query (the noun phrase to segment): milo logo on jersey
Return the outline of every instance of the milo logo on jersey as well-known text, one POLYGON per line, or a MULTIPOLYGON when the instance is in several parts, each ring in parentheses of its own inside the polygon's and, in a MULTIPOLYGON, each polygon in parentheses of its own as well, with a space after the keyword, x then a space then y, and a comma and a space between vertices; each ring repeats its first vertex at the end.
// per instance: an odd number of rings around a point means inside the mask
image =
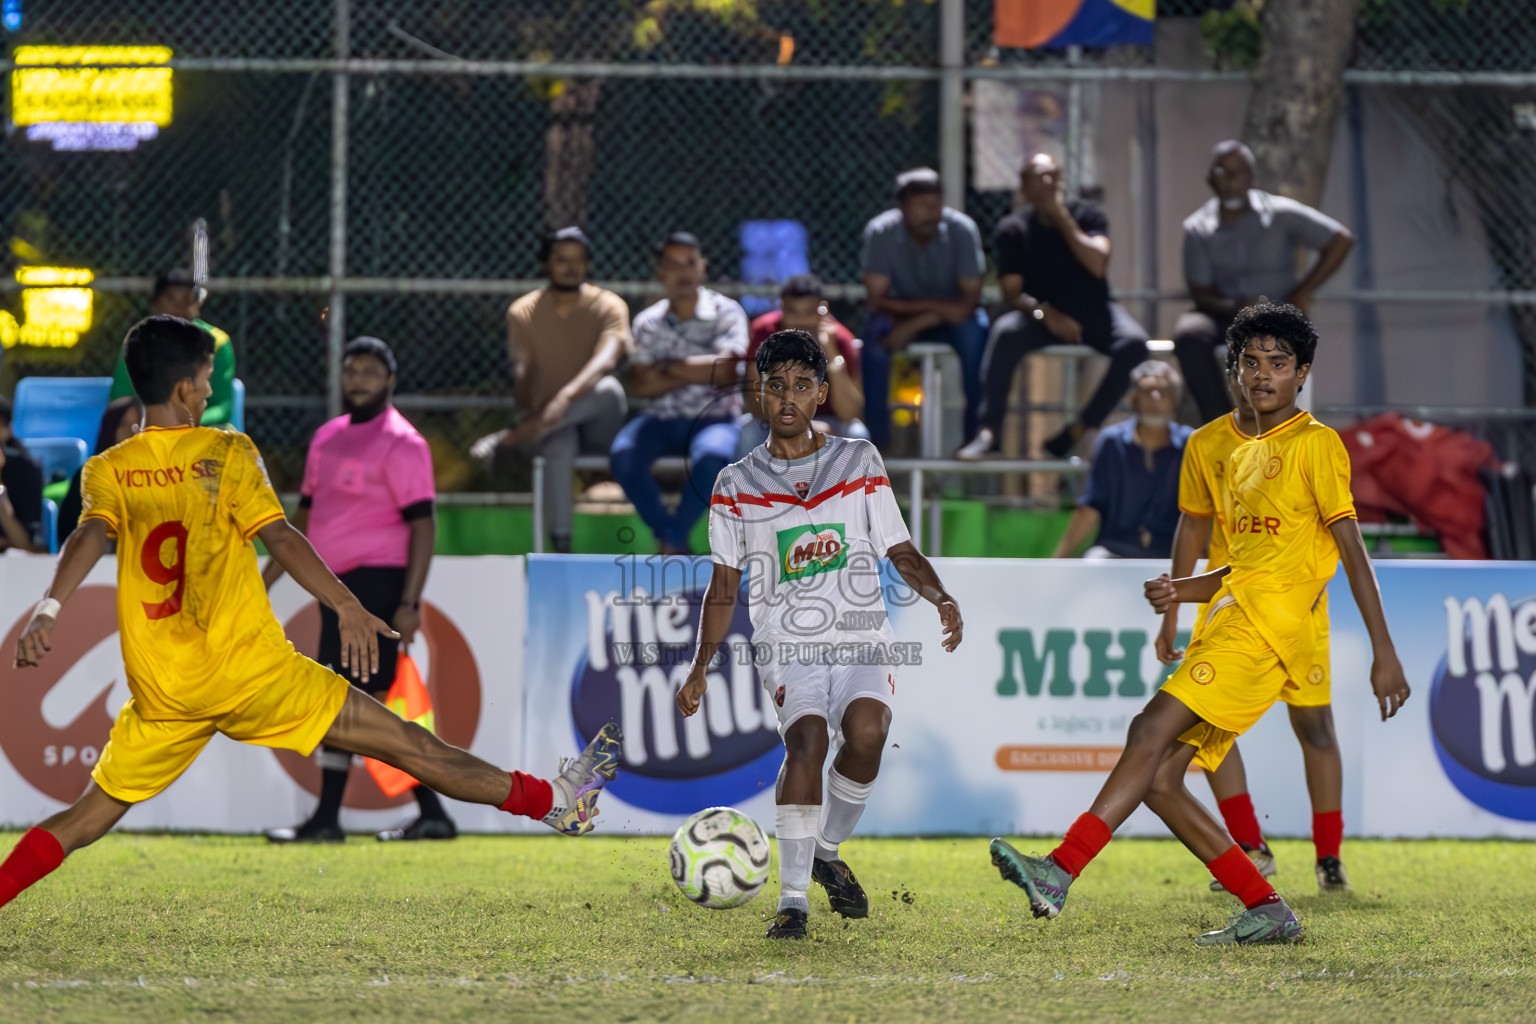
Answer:
POLYGON ((1435 669, 1430 696, 1430 721, 1434 746, 1447 779, 1468 799, 1481 808, 1511 819, 1536 822, 1536 594, 1511 603, 1502 593, 1487 599, 1446 597, 1445 602, 1447 653, 1435 669))
POLYGON ((809 525, 778 531, 777 538, 781 575, 779 582, 808 578, 821 573, 842 569, 847 565, 845 524, 840 523, 819 525, 809 525))

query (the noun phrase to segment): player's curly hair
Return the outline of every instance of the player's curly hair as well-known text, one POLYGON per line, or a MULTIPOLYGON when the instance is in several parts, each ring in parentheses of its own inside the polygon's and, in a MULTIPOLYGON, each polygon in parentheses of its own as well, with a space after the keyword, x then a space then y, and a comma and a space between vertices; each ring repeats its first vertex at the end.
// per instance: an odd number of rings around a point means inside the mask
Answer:
POLYGON ((766 379, 773 368, 790 363, 802 364, 812 369, 819 383, 825 380, 827 359, 818 342, 806 331, 795 329, 777 331, 765 339, 758 351, 755 362, 760 376, 766 379))
POLYGON ((1273 337, 1283 350, 1296 357, 1298 365, 1310 365, 1313 361, 1318 341, 1318 335, 1306 315, 1294 305, 1272 302, 1262 297, 1258 302, 1241 310, 1228 328, 1226 335, 1229 368, 1236 365, 1241 353, 1253 338, 1273 337))

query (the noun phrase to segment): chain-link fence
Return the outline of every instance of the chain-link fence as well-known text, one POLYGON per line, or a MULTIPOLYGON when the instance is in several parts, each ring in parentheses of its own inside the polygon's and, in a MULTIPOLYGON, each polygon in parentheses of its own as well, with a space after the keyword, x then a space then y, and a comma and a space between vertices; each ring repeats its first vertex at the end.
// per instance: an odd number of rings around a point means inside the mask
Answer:
MULTIPOLYGON (((8 349, 0 389, 21 373, 109 373, 125 327, 145 311, 154 274, 189 261, 188 224, 208 221, 213 288, 204 316, 231 334, 248 396, 247 429, 263 447, 280 488, 295 484, 308 435, 334 405, 334 358, 341 335, 378 334, 396 346, 409 410, 433 439, 448 483, 481 484, 463 453, 474 437, 506 420, 505 305, 536 279, 539 237, 548 226, 580 222, 597 242, 593 273, 639 308, 648 301, 655 239, 679 227, 699 235, 719 286, 740 292, 743 222, 784 219, 805 225, 809 266, 837 287, 836 313, 858 325, 861 226, 885 206, 894 173, 921 164, 962 171, 955 195, 987 233, 1015 197, 977 155, 1004 124, 981 116, 988 83, 1007 85, 1022 130, 1063 149, 1076 184, 1106 188, 1117 220, 1117 286, 1154 334, 1166 333, 1179 307, 1177 191, 1157 208, 1175 169, 1146 117, 1182 89, 1241 90, 1241 77, 1213 74, 1221 56, 1171 62, 1173 24, 1205 17, 1207 44, 1243 18, 1244 4, 1162 0, 1157 47, 1025 52, 994 47, 990 0, 333 0, 69 0, 25 0, 9 45, 164 45, 174 54, 174 122, 129 152, 60 152, 11 127, 0 172, 0 206, 14 263, 88 267, 97 275, 94 324, 73 349, 8 349)), ((1536 340, 1536 246, 1536 118, 1535 29, 1521 0, 1363 0, 1352 81, 1409 109, 1457 195, 1453 216, 1477 218, 1493 271, 1483 283, 1448 286, 1467 304, 1511 320, 1515 337, 1536 340)), ((1415 301, 1389 282, 1354 279, 1335 290, 1339 308, 1415 301)), ((18 290, 8 285, 5 306, 20 317, 18 290)))

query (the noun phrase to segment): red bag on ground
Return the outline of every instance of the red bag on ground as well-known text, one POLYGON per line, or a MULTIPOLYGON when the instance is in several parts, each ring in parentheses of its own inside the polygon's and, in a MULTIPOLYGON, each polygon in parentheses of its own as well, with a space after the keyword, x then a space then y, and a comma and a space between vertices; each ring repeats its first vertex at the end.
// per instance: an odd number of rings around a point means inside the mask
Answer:
POLYGON ((1487 554, 1483 536, 1485 521, 1485 489, 1476 472, 1494 462, 1492 447, 1462 431, 1404 419, 1391 412, 1365 420, 1340 432, 1351 459, 1353 492, 1358 512, 1364 521, 1383 521, 1387 513, 1409 516, 1421 529, 1435 533, 1447 554, 1457 559, 1485 559, 1487 554))

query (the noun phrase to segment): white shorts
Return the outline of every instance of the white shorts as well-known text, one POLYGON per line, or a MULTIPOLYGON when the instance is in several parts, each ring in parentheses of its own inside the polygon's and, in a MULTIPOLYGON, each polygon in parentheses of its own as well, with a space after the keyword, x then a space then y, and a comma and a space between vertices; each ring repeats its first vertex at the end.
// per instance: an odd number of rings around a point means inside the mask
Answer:
POLYGON ((781 738, 799 718, 811 715, 822 717, 827 723, 830 732, 840 740, 843 716, 853 701, 862 698, 871 698, 893 707, 897 666, 885 664, 776 664, 759 667, 761 681, 772 697, 778 718, 781 738))

